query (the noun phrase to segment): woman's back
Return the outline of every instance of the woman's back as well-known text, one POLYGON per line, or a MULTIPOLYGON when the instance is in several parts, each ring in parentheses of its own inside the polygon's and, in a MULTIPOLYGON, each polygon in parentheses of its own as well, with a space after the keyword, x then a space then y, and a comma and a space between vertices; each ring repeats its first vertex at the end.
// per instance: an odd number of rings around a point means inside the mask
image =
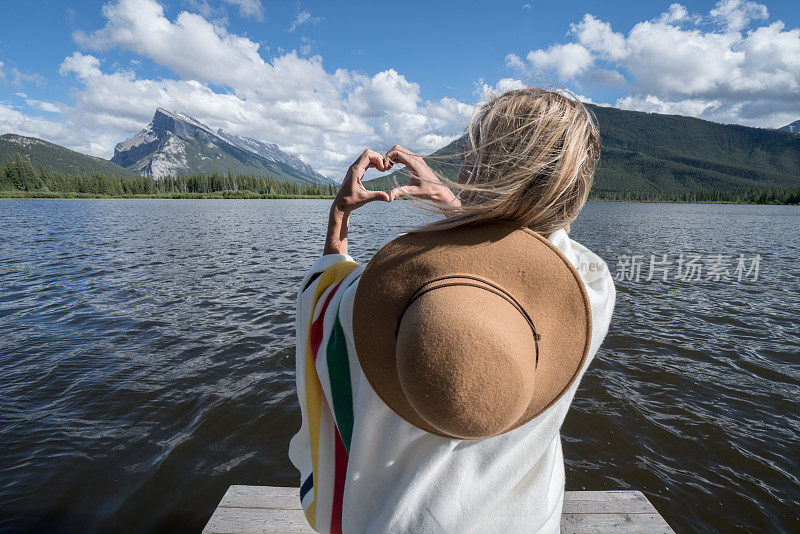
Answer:
POLYGON ((289 456, 301 474, 300 500, 310 525, 320 532, 558 532, 564 491, 564 470, 559 431, 582 376, 606 334, 615 302, 615 289, 607 267, 599 257, 568 237, 568 230, 587 198, 599 152, 598 131, 587 110, 578 102, 548 90, 533 89, 507 92, 482 106, 470 125, 468 150, 457 183, 436 176, 420 157, 397 145, 383 156, 367 149, 350 168, 331 209, 324 254, 304 278, 297 303, 297 386, 303 425, 291 441, 289 456), (368 201, 389 201, 408 195, 432 204, 445 218, 389 244, 364 269, 347 256, 347 229, 351 212, 368 201), (360 182, 367 167, 388 170, 395 163, 404 164, 411 174, 409 184, 387 192, 367 191, 360 182), (493 236, 500 227, 513 240, 493 236))
MULTIPOLYGON (((580 381, 576 380, 567 392, 540 416, 511 432, 478 441, 445 439, 414 427, 391 410, 374 391, 361 370, 355 353, 352 326, 353 304, 363 268, 344 255, 323 256, 306 276, 298 302, 298 340, 308 337, 312 346, 297 346, 298 394, 305 393, 306 350, 314 352, 315 369, 324 392, 319 401, 318 467, 318 474, 316 497, 312 488, 300 495, 307 514, 313 502, 314 526, 319 532, 336 531, 336 524, 345 532, 417 532, 558 531, 564 487, 564 472, 559 430, 580 381), (352 418, 349 436, 341 436, 347 426, 334 424, 352 418), (343 394, 342 382, 350 383, 350 395, 343 394)), ((581 375, 596 352, 608 328, 616 296, 613 282, 603 260, 559 230, 548 238, 568 259, 581 275, 589 298, 592 317, 592 341, 581 375)), ((313 453, 308 424, 316 418, 305 413, 304 426, 293 439, 289 456, 300 471, 304 488, 309 488, 313 453)))

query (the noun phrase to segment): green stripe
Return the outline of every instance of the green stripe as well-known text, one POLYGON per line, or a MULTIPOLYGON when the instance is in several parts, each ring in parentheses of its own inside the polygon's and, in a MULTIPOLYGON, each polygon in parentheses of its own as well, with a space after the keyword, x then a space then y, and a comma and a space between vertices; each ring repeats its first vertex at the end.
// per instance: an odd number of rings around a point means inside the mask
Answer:
MULTIPOLYGON (((338 307, 331 335, 326 348, 328 373, 331 388, 332 402, 336 424, 343 442, 345 449, 349 454, 354 422, 352 392, 349 361, 344 332, 339 317, 338 307)), ((348 288, 360 278, 360 274, 348 284, 348 288)))

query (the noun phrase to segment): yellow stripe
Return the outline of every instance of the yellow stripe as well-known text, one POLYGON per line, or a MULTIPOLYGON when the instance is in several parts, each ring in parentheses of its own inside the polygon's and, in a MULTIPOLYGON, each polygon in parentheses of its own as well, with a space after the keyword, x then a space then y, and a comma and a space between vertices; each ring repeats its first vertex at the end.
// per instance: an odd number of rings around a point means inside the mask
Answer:
POLYGON ((323 272, 318 281, 315 292, 307 329, 305 367, 306 410, 308 415, 311 446, 311 452, 314 496, 313 500, 305 512, 307 520, 312 528, 316 530, 316 510, 318 481, 319 442, 322 395, 322 388, 316 370, 313 352, 310 341, 311 325, 316 307, 319 299, 326 289, 342 280, 356 268, 357 264, 353 262, 339 262, 323 272))

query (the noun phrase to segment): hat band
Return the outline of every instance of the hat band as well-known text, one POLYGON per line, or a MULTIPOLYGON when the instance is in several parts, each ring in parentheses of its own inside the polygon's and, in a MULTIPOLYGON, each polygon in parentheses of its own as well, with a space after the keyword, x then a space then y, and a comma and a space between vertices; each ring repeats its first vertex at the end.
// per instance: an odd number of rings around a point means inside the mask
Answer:
POLYGON ((539 355, 539 347, 538 342, 540 337, 530 316, 514 297, 498 285, 481 278, 467 275, 449 275, 433 279, 426 282, 419 287, 405 305, 398 318, 397 326, 395 330, 395 339, 397 338, 402 320, 409 307, 419 298, 426 293, 440 288, 456 286, 464 286, 473 287, 489 291, 501 297, 511 304, 524 318, 532 330, 535 346, 535 368, 538 367, 539 355), (450 282, 430 287, 426 287, 433 283, 450 279, 466 279, 480 282, 480 284, 465 282, 450 282))

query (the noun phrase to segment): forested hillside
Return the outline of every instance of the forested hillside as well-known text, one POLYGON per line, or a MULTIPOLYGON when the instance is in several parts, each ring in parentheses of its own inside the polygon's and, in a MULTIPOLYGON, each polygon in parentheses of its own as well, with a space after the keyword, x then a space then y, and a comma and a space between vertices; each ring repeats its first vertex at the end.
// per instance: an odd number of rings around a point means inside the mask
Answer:
POLYGON ((13 159, 0 166, 0 197, 128 197, 143 196, 208 198, 332 197, 336 192, 337 186, 330 184, 280 181, 264 176, 235 175, 231 173, 198 173, 157 178, 143 176, 121 177, 117 175, 98 172, 75 174, 55 173, 44 167, 34 167, 22 154, 17 154, 13 159))
POLYGON ((742 190, 752 188, 791 188, 800 186, 800 136, 781 131, 720 124, 689 117, 635 112, 606 107, 590 106, 598 119, 603 145, 601 160, 596 177, 594 190, 597 195, 656 192, 674 192, 709 190, 742 190))
POLYGON ((0 163, 4 163, 10 158, 14 158, 17 154, 21 154, 31 162, 34 167, 40 167, 55 172, 67 174, 71 173, 76 174, 98 172, 121 177, 131 177, 135 174, 107 160, 73 151, 59 145, 35 138, 12 134, 0 135, 0 163))
MULTIPOLYGON (((596 115, 601 133, 603 148, 592 193, 592 198, 611 199, 687 201, 706 200, 744 201, 745 196, 770 191, 779 196, 800 186, 800 136, 787 132, 720 124, 689 117, 636 112, 605 107, 589 106, 596 115)), ((436 152, 427 158, 437 171, 452 179, 457 174, 465 139, 461 138, 436 152)), ((367 187, 388 189, 397 180, 404 180, 401 170, 367 183, 367 187)))

